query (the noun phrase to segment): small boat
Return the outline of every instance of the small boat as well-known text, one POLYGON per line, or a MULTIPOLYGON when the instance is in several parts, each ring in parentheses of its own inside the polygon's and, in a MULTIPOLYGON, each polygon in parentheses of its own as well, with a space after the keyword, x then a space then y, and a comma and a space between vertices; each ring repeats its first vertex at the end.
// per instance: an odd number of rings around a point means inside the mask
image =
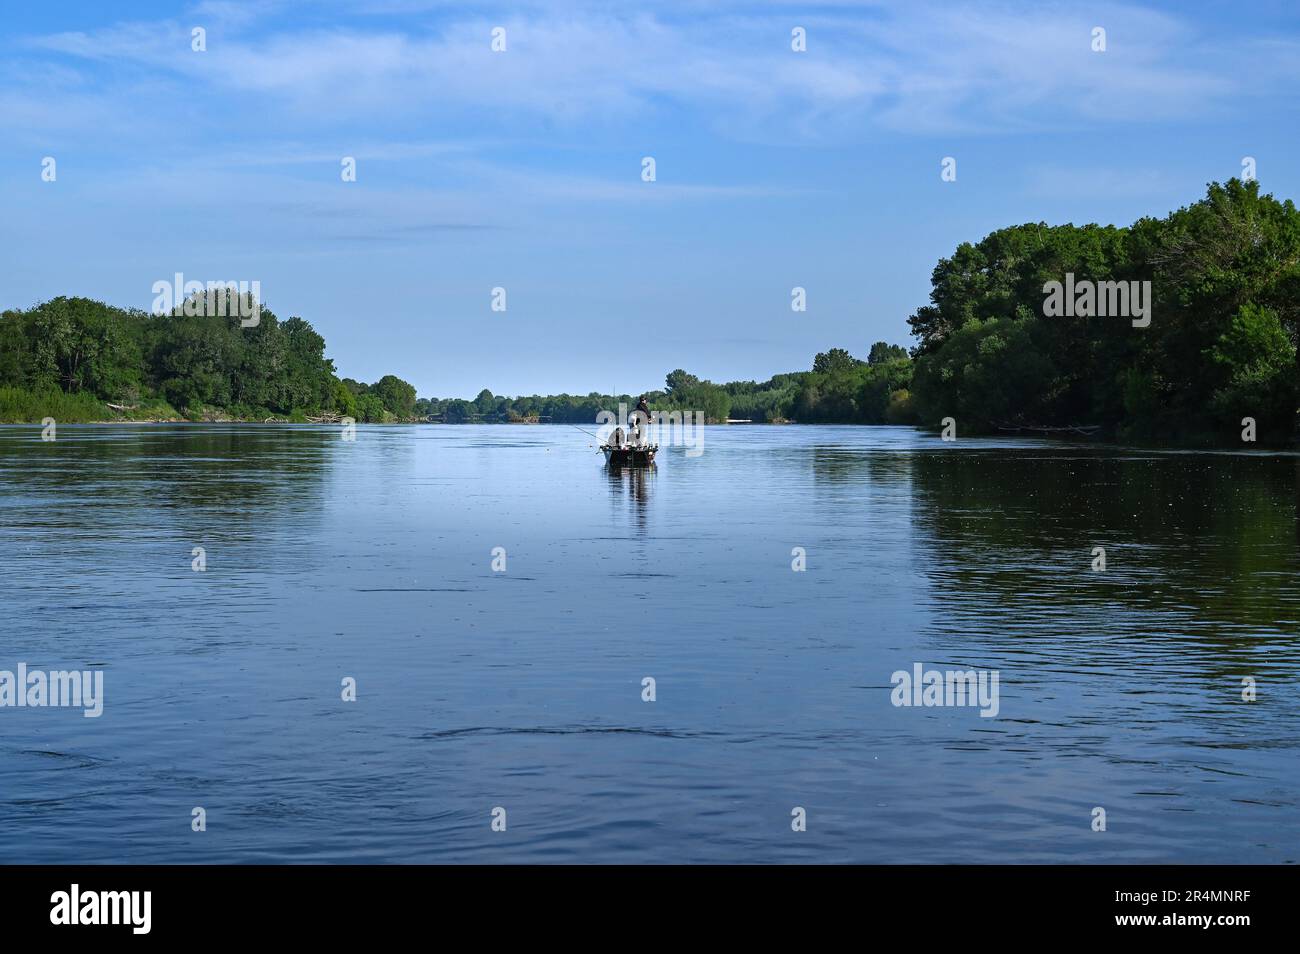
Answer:
POLYGON ((658 444, 637 446, 631 445, 616 446, 608 443, 600 444, 600 449, 605 457, 606 464, 611 467, 648 467, 653 465, 658 448, 658 444))

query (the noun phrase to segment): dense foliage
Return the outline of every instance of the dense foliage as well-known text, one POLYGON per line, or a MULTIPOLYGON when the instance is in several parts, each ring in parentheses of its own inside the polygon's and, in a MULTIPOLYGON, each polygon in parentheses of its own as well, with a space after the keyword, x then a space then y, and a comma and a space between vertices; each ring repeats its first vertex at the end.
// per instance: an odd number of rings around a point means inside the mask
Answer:
MULTIPOLYGON (((901 423, 909 421, 907 385, 911 375, 911 360, 903 347, 877 342, 866 361, 856 359, 840 348, 816 356, 811 371, 777 375, 763 383, 748 381, 715 384, 677 368, 666 376, 665 388, 645 394, 652 411, 700 412, 710 424, 734 419, 761 422, 800 421, 838 423, 901 423)), ((568 395, 505 397, 483 390, 472 402, 458 399, 419 399, 415 412, 452 423, 545 420, 555 423, 592 424, 601 410, 615 410, 623 402, 631 412, 640 395, 568 395)))
POLYGON ((536 395, 514 397, 494 396, 491 391, 483 389, 474 400, 422 398, 416 402, 416 414, 448 423, 504 423, 541 420, 557 423, 593 424, 600 411, 617 407, 619 401, 629 402, 629 408, 634 407, 636 399, 627 395, 618 396, 602 395, 594 392, 584 396, 564 394, 546 396, 536 395))
POLYGON ((112 418, 108 404, 116 404, 124 416, 148 418, 183 416, 191 419, 306 420, 309 415, 349 415, 366 422, 411 418, 415 401, 414 387, 390 375, 369 387, 335 377, 333 361, 325 356, 325 340, 301 317, 280 320, 263 306, 257 324, 243 327, 233 308, 187 315, 182 308, 167 316, 120 309, 83 298, 57 298, 29 309, 0 313, 0 420, 31 421, 47 415, 63 422, 112 418))
POLYGON ((1128 227, 1022 225, 996 231, 976 244, 963 244, 933 270, 931 303, 909 319, 918 341, 912 393, 921 422, 931 426, 952 415, 967 432, 1024 424, 1047 426, 1098 424, 1107 433, 1148 440, 1238 442, 1243 417, 1256 419, 1260 441, 1287 442, 1294 431, 1298 380, 1296 359, 1300 316, 1300 221, 1293 203, 1259 195, 1258 182, 1210 184, 1205 199, 1158 219, 1147 217, 1128 227), (1122 317, 1044 317, 1044 286, 1069 274, 1077 280, 1151 282, 1150 325, 1141 329, 1122 317))

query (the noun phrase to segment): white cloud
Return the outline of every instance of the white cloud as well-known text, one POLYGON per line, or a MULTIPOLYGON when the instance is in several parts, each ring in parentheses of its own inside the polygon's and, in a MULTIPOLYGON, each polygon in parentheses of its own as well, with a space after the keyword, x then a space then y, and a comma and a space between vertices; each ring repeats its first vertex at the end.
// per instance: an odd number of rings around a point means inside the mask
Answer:
POLYGON ((122 24, 93 33, 68 32, 30 39, 30 48, 84 59, 134 65, 208 94, 257 96, 266 108, 290 115, 367 116, 378 120, 474 113, 484 126, 506 129, 520 115, 568 124, 634 120, 668 104, 694 110, 718 128, 741 130, 767 125, 806 136, 879 126, 922 133, 1054 128, 1077 122, 1101 125, 1187 116, 1228 105, 1251 75, 1258 84, 1261 70, 1281 70, 1294 79, 1299 59, 1296 44, 1274 42, 1272 67, 1253 60, 1256 41, 1201 36, 1173 15, 1122 5, 1104 5, 1087 11, 1034 4, 916 4, 864 9, 819 5, 804 12, 744 13, 685 4, 652 15, 630 5, 575 14, 564 4, 499 20, 434 4, 433 24, 415 17, 410 30, 374 29, 365 17, 328 31, 255 21, 249 10, 211 1, 200 6, 219 26, 206 54, 190 54, 188 21, 122 24), (791 23, 807 26, 809 51, 798 55, 788 48, 791 23), (1090 50, 1090 30, 1099 23, 1108 29, 1109 50, 1101 55, 1090 50), (495 54, 489 49, 490 29, 498 24, 507 27, 508 52, 495 54))

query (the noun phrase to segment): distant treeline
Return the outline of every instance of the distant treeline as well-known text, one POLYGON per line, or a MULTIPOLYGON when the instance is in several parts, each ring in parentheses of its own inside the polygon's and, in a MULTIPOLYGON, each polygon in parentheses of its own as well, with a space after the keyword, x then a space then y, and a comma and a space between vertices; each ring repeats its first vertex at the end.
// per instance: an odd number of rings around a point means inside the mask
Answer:
MULTIPOLYGON (((263 305, 256 325, 243 326, 236 303, 197 296, 167 315, 122 309, 84 298, 57 298, 28 309, 0 313, 0 422, 33 422, 48 416, 65 423, 112 419, 295 421, 346 416, 368 423, 434 419, 450 423, 546 420, 556 423, 594 424, 598 413, 624 402, 633 407, 639 395, 495 396, 485 390, 474 399, 418 399, 414 386, 391 374, 370 385, 337 376, 322 336, 299 316, 282 321, 263 305)), ((789 420, 866 423, 905 422, 911 362, 903 348, 878 342, 864 362, 837 348, 816 357, 812 371, 778 375, 761 384, 751 381, 717 385, 677 369, 667 375, 665 389, 648 393, 652 409, 698 411, 713 423, 737 417, 759 421, 789 420)))
MULTIPOLYGON (((710 421, 737 419, 810 423, 913 423, 936 428, 950 416, 965 435, 1006 429, 1095 426, 1102 435, 1155 442, 1240 444, 1247 417, 1259 442, 1286 444, 1293 438, 1300 387, 1300 217, 1293 203, 1260 194, 1257 181, 1209 185, 1205 199, 1160 218, 1143 218, 1129 227, 1028 224, 996 230, 976 244, 964 243, 933 269, 930 302, 908 318, 917 342, 910 356, 900 347, 877 342, 863 361, 838 348, 817 355, 811 370, 777 375, 768 381, 715 384, 678 369, 668 375, 665 388, 648 394, 652 410, 701 410, 710 421)), ((517 420, 540 416, 554 421, 591 422, 596 411, 635 396, 498 397, 485 390, 474 401, 422 399, 420 409, 448 420, 517 420)))
MULTIPOLYGON (((666 376, 665 388, 645 393, 652 411, 699 412, 712 424, 732 419, 766 422, 798 421, 812 423, 908 423, 912 421, 907 385, 911 377, 911 360, 903 347, 877 341, 864 361, 839 348, 816 355, 811 371, 779 374, 765 382, 745 381, 716 384, 677 368, 666 376)), ((621 401, 631 410, 641 395, 566 395, 505 397, 483 390, 472 402, 460 399, 419 399, 416 411, 451 423, 545 420, 555 423, 593 423, 600 410, 616 410, 621 401)))
MULTIPOLYGON (((997 230, 975 244, 965 243, 933 269, 930 302, 908 319, 918 343, 912 350, 877 341, 863 360, 838 347, 816 355, 810 370, 779 374, 764 382, 712 383, 678 368, 667 375, 664 388, 647 394, 652 410, 700 411, 710 421, 939 425, 950 416, 965 435, 1006 428, 1094 425, 1105 435, 1166 442, 1238 443, 1244 417, 1251 418, 1260 442, 1283 443, 1293 438, 1300 385, 1300 216, 1292 202, 1259 194, 1258 182, 1211 184, 1204 199, 1161 218, 1143 218, 1129 227, 1028 224, 997 230)), ((474 400, 417 398, 414 387, 391 374, 370 385, 337 377, 321 336, 301 317, 280 321, 264 307, 257 326, 242 327, 233 307, 221 312, 181 308, 163 317, 88 300, 59 298, 26 310, 0 314, 0 421, 89 420, 116 416, 303 420, 346 415, 362 421, 518 422, 593 423, 598 413, 640 396, 599 394, 503 397, 484 390, 474 400)))

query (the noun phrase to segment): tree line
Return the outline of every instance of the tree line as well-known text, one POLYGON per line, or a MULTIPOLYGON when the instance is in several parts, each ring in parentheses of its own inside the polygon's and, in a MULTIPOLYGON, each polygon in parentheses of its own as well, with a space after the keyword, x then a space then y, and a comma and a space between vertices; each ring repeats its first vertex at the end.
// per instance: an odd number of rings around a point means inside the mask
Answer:
POLYGON ((0 314, 0 421, 32 421, 47 416, 66 422, 116 418, 215 420, 219 419, 304 421, 313 416, 350 416, 361 422, 407 421, 414 415, 415 387, 390 374, 369 385, 336 377, 333 361, 325 356, 325 341, 306 320, 295 316, 283 321, 263 305, 257 323, 244 326, 231 302, 218 309, 213 299, 196 298, 196 306, 162 315, 118 308, 90 299, 60 297, 23 310, 9 310, 0 314))
POLYGON ((949 415, 969 434, 1022 425, 1049 426, 1096 425, 1101 433, 1125 439, 1177 443, 1239 443, 1245 418, 1253 420, 1259 441, 1288 443, 1294 435, 1298 387, 1297 344, 1300 327, 1300 218, 1293 203, 1260 194, 1258 181, 1209 184, 1205 198, 1160 218, 1142 218, 1129 227, 1029 224, 999 229, 975 244, 964 243, 934 268, 930 301, 908 319, 917 340, 911 395, 917 419, 932 427, 949 415), (1142 328, 1121 316, 1044 316, 1045 288, 1071 275, 1073 283, 1125 282, 1148 291, 1149 324, 1142 328))
MULTIPOLYGON (((779 374, 764 382, 714 383, 678 369, 668 374, 664 388, 647 394, 652 410, 701 411, 709 421, 913 424, 937 429, 945 418, 953 417, 960 433, 975 434, 1030 428, 1090 427, 1103 437, 1159 443, 1239 445, 1246 432, 1262 443, 1284 444, 1294 440, 1300 385, 1300 217, 1292 201, 1260 193, 1258 181, 1210 183, 1203 199, 1158 218, 1146 216, 1128 227, 1034 223, 1001 228, 975 243, 965 242, 932 270, 930 301, 908 318, 916 342, 911 351, 878 341, 863 360, 838 347, 816 355, 810 370, 779 374), (1061 306, 1062 288, 1082 296, 1061 306)), ((503 398, 484 390, 474 402, 449 402, 478 420, 509 420, 541 414, 557 421, 591 421, 595 411, 634 396, 503 398)))
POLYGON ((839 348, 815 356, 812 371, 779 374, 765 382, 745 381, 716 384, 677 368, 666 376, 665 387, 642 395, 618 394, 499 396, 483 389, 474 400, 422 398, 416 402, 416 413, 451 423, 548 421, 554 423, 592 424, 601 410, 616 410, 621 402, 631 410, 643 395, 653 411, 700 413, 710 424, 735 419, 775 424, 792 420, 822 423, 910 423, 907 387, 911 374, 911 359, 903 347, 877 341, 864 361, 839 348))
MULTIPOLYGON (((219 312, 210 300, 164 315, 118 308, 90 299, 60 297, 31 308, 0 313, 0 421, 34 421, 48 415, 63 422, 125 418, 212 420, 306 420, 323 415, 347 416, 366 423, 433 419, 448 423, 543 421, 591 425, 599 412, 625 403, 633 408, 641 395, 621 394, 498 396, 485 389, 474 399, 418 398, 413 385, 391 374, 371 384, 337 376, 323 337, 299 316, 282 321, 263 305, 256 325, 245 327, 232 304, 219 312)), ((716 384, 678 369, 667 374, 664 388, 645 394, 653 410, 699 412, 712 424, 738 417, 756 422, 903 423, 910 421, 907 387, 913 363, 903 347, 877 342, 863 361, 838 348, 817 355, 810 371, 776 375, 766 382, 744 381, 716 384)))
MULTIPOLYGON (((710 423, 736 419, 764 422, 911 424, 937 428, 947 416, 967 435, 1027 427, 1095 426, 1102 435, 1146 441, 1234 443, 1244 418, 1250 418, 1261 442, 1286 443, 1293 437, 1300 386, 1300 217, 1293 203, 1260 194, 1258 182, 1210 183, 1205 198, 1160 218, 1142 218, 1130 226, 1025 224, 999 229, 975 243, 965 242, 933 269, 929 302, 908 318, 916 343, 912 349, 877 341, 863 360, 840 347, 816 354, 809 370, 778 374, 765 381, 712 382, 677 368, 666 376, 664 387, 646 395, 653 410, 700 412, 710 423), (1146 321, 1059 302, 1061 283, 1068 289, 1123 285, 1115 301, 1145 310, 1146 321)), ((80 298, 58 298, 31 308, 0 313, 0 421, 93 420, 112 416, 105 402, 130 409, 126 416, 303 420, 324 414, 377 422, 430 419, 449 423, 542 421, 590 425, 601 411, 635 403, 639 395, 498 396, 485 389, 474 398, 417 398, 415 387, 391 374, 372 384, 338 378, 322 337, 299 316, 280 321, 264 306, 256 326, 242 327, 235 308, 160 316, 80 298)))

